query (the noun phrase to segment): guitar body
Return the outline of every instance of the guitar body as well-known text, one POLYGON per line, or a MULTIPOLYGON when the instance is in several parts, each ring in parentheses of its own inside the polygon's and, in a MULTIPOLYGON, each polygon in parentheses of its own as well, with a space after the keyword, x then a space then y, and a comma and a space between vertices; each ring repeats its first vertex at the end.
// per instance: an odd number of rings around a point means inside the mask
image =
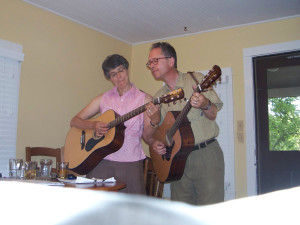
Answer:
MULTIPOLYGON (((117 126, 110 129, 106 135, 102 138, 98 140, 94 138, 94 130, 84 130, 73 127, 71 127, 67 135, 65 143, 65 148, 64 161, 69 162, 69 169, 81 175, 86 174, 96 167, 97 164, 105 157, 110 154, 115 152, 121 148, 123 144, 124 140, 124 134, 125 126, 121 124, 117 126), (84 136, 85 136, 84 146, 82 150, 81 142, 83 131, 85 132, 84 136)), ((101 121, 107 123, 114 120, 119 115, 112 110, 109 110, 97 117, 98 118, 89 119, 89 121, 101 121)))
MULTIPOLYGON (((174 181, 181 179, 183 174, 187 158, 191 151, 192 151, 195 144, 194 141, 194 136, 191 128, 190 123, 186 117, 185 117, 173 137, 173 145, 171 146, 170 153, 169 157, 166 157, 166 153, 164 156, 157 154, 150 146, 149 150, 155 172, 160 182, 174 181)), ((154 139, 158 140, 162 142, 166 145, 166 135, 168 131, 174 123, 177 117, 180 112, 176 111, 169 111, 166 115, 162 125, 158 127, 154 135, 154 139)))

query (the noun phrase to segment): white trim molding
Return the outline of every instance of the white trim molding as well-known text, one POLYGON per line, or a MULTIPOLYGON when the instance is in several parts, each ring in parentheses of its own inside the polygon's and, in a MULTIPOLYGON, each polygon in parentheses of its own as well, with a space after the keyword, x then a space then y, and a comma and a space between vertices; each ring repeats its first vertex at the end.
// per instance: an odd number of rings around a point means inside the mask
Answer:
POLYGON ((0 40, 0 57, 4 57, 19 61, 23 62, 24 60, 24 55, 22 52, 23 48, 22 45, 18 44, 8 41, 1 39, 0 40))

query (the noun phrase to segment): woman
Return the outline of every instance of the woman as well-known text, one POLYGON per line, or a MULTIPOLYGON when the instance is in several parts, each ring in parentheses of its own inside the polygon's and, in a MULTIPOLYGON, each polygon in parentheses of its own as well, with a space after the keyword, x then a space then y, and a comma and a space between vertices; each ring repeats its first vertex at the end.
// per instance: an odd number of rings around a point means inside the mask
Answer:
POLYGON ((125 137, 123 145, 119 150, 105 157, 92 171, 87 174, 87 177, 92 177, 104 179, 111 177, 126 183, 126 188, 120 191, 128 193, 145 194, 145 187, 143 177, 143 161, 145 157, 141 142, 142 136, 146 143, 151 144, 153 140, 152 137, 160 120, 160 112, 159 107, 155 106, 151 101, 152 97, 136 88, 134 84, 130 82, 129 75, 129 63, 123 56, 116 54, 107 57, 103 62, 102 67, 105 77, 113 83, 114 88, 96 97, 72 119, 70 125, 82 129, 89 129, 94 130, 96 136, 100 137, 104 135, 108 132, 108 124, 100 121, 86 121, 99 113, 101 114, 110 109, 112 109, 121 116, 147 103, 145 112, 138 115, 125 122, 125 137))

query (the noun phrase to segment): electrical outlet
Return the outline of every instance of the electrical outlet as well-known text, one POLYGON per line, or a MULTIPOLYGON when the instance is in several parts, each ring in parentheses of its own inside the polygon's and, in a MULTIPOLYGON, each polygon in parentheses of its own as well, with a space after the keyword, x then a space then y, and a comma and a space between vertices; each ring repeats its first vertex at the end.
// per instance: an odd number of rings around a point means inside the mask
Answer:
POLYGON ((244 133, 242 132, 238 132, 237 134, 237 138, 239 142, 243 143, 244 141, 244 133))

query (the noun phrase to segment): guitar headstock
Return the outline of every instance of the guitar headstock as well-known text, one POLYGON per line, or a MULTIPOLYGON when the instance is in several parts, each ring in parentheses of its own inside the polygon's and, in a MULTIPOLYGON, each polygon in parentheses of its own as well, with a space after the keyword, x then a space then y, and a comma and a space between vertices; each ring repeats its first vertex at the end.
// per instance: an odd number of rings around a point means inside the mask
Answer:
POLYGON ((159 97, 160 102, 158 103, 167 103, 172 102, 176 100, 182 99, 184 96, 184 92, 182 88, 180 88, 178 89, 167 93, 161 97, 159 97))
POLYGON ((217 80, 221 80, 222 71, 221 70, 219 66, 216 65, 215 64, 211 70, 210 69, 207 75, 205 75, 205 76, 201 82, 200 87, 201 85, 201 90, 200 90, 198 86, 197 89, 198 92, 203 90, 207 89, 211 86, 215 84, 217 80))

